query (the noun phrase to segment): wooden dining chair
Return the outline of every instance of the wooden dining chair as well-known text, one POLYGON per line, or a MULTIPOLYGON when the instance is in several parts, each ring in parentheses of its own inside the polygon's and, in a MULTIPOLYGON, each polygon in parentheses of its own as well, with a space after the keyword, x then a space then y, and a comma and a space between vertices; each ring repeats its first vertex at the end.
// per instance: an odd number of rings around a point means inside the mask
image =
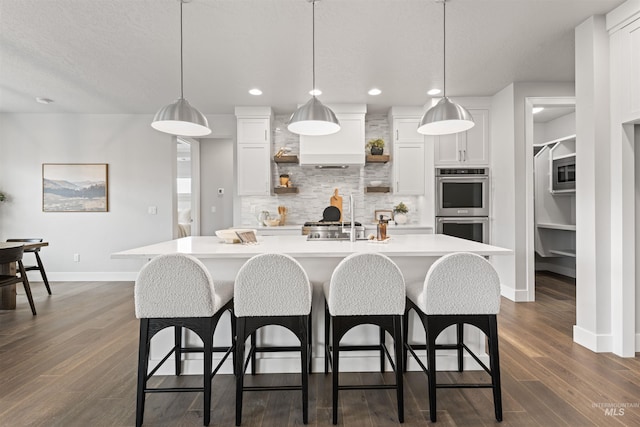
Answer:
POLYGON ((0 248, 0 265, 16 263, 16 274, 0 274, 0 287, 10 286, 19 283, 23 284, 31 309, 33 315, 37 315, 29 283, 22 260, 24 250, 24 246, 20 246, 5 248, 0 248))
MULTIPOLYGON (((40 249, 38 246, 38 248, 28 249, 23 250, 26 253, 32 253, 35 255, 36 265, 25 266, 25 271, 39 271, 49 295, 52 294, 48 280, 45 271, 43 264, 39 255, 40 249)), ((7 242, 39 243, 44 240, 41 238, 15 238, 11 239, 7 239, 7 242)))

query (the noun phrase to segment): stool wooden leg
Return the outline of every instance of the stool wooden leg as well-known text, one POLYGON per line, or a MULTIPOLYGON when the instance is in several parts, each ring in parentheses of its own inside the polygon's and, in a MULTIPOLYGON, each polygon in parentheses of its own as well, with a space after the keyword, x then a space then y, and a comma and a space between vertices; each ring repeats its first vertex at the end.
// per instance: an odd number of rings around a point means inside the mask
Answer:
POLYGON ((325 346, 324 361, 324 371, 327 375, 329 368, 330 331, 331 324, 330 323, 330 314, 328 310, 328 307, 325 302, 324 323, 325 346))
POLYGON ((302 321, 303 326, 301 336, 301 365, 302 387, 302 397, 303 419, 303 424, 308 424, 308 393, 309 371, 308 369, 309 365, 309 358, 308 345, 310 341, 310 337, 309 320, 312 316, 303 316, 302 321))
POLYGON ((308 363, 308 372, 310 375, 313 371, 312 366, 312 345, 313 341, 312 337, 313 337, 312 314, 310 313, 307 317, 307 321, 308 339, 307 343, 308 351, 307 359, 308 363))
POLYGON ((403 372, 407 372, 408 354, 408 348, 407 350, 408 342, 408 320, 409 308, 407 307, 402 318, 402 327, 403 347, 402 351, 403 353, 402 358, 402 362, 403 372))
POLYGON ((436 422, 436 357, 435 344, 436 334, 428 325, 426 337, 427 353, 428 377, 429 406, 430 410, 430 418, 432 422, 436 422))
POLYGON ((401 326, 402 322, 402 316, 394 316, 393 324, 394 328, 394 342, 396 365, 395 373, 396 375, 396 386, 398 410, 398 418, 400 423, 404 422, 403 376, 404 369, 403 366, 403 343, 404 343, 401 326))
POLYGON ((23 265, 21 259, 18 263, 18 266, 27 298, 33 315, 37 315, 34 302, 26 272, 23 265))
POLYGON ((380 369, 381 373, 385 373, 385 359, 386 359, 384 350, 383 348, 386 344, 386 335, 385 330, 381 327, 379 328, 380 344, 380 356, 379 354, 380 362, 380 369))
POLYGON ((458 368, 458 372, 463 372, 463 354, 464 332, 464 323, 456 323, 457 341, 457 348, 458 368))
POLYGON ((492 316, 489 321, 489 335, 490 367, 492 380, 495 415, 497 421, 502 421, 502 411, 501 388, 500 369, 498 343, 497 322, 496 316, 492 316))
POLYGON ((339 343, 340 339, 338 332, 340 329, 340 320, 336 318, 333 318, 332 339, 332 362, 331 366, 332 374, 332 421, 335 426, 338 420, 338 416, 339 370, 339 343))
POLYGON ((36 259, 37 265, 48 293, 50 296, 52 293, 50 287, 44 268, 43 264, 39 255, 37 251, 35 252, 34 252, 36 259))
POLYGON ((208 427, 210 423, 212 383, 212 369, 213 335, 212 321, 211 320, 205 329, 204 350, 204 366, 203 370, 204 388, 204 417, 203 424, 208 427))
POLYGON ((181 375, 181 369, 182 347, 182 328, 176 324, 174 327, 174 345, 175 351, 174 349, 175 365, 175 375, 177 376, 181 375))
POLYGON ((242 412, 243 385, 244 371, 244 353, 246 336, 245 335, 245 318, 237 318, 237 324, 236 359, 236 426, 241 426, 242 412))
POLYGON ((138 427, 142 426, 143 422, 145 402, 145 395, 146 381, 148 366, 149 344, 149 319, 140 319, 139 353, 138 362, 137 394, 136 405, 136 426, 138 427))
POLYGON ((251 347, 251 374, 254 375, 256 374, 256 352, 255 350, 257 346, 257 332, 254 331, 251 335, 251 341, 250 339, 251 347))

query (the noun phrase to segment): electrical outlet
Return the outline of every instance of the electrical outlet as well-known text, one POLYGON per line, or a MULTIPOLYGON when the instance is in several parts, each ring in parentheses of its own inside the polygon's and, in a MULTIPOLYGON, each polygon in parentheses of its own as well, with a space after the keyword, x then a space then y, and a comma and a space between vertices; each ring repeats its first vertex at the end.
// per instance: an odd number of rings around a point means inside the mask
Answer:
POLYGON ((157 207, 155 206, 149 206, 148 209, 148 214, 152 215, 156 215, 157 213, 157 207))
POLYGON ((250 208, 250 212, 252 213, 256 213, 256 205, 251 205, 250 208))
POLYGON ((78 253, 75 253, 73 256, 73 261, 76 262, 80 262, 80 258, 78 253))

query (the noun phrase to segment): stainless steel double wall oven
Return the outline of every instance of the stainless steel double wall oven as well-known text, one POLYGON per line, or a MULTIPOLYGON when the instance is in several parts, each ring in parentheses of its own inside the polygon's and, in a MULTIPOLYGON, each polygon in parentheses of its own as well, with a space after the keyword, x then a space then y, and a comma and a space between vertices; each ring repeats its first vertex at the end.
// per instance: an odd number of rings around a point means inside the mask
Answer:
POLYGON ((485 168, 436 168, 436 232, 479 242, 488 243, 490 234, 489 229, 490 199, 489 170, 485 168))

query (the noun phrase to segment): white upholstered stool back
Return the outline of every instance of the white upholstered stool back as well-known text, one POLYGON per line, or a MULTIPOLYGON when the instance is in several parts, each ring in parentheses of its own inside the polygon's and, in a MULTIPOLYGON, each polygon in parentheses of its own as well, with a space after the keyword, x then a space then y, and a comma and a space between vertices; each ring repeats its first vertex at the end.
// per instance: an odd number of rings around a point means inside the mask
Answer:
POLYGON ((329 282, 324 283, 324 292, 330 314, 334 316, 377 315, 403 315, 405 307, 405 285, 403 276, 399 268, 391 259, 384 255, 375 253, 357 253, 344 258, 335 269, 329 282))
POLYGON ((193 317, 211 317, 233 297, 233 282, 221 282, 216 285, 206 267, 197 259, 191 256, 183 254, 169 254, 155 257, 141 269, 136 280, 134 293, 136 318, 170 318, 193 317))
POLYGON ((292 316, 307 315, 311 312, 312 286, 304 269, 296 260, 286 254, 260 254, 249 259, 241 268, 236 276, 234 294, 234 312, 237 317, 271 316, 292 316))
MULTIPOLYGON (((424 288, 416 300, 412 299, 427 315, 440 314, 498 314, 500 306, 500 282, 499 277, 493 266, 483 257, 475 254, 467 253, 455 253, 444 256, 436 261, 429 270, 424 283, 424 288)), ((412 293, 408 288, 408 294, 412 293)))

